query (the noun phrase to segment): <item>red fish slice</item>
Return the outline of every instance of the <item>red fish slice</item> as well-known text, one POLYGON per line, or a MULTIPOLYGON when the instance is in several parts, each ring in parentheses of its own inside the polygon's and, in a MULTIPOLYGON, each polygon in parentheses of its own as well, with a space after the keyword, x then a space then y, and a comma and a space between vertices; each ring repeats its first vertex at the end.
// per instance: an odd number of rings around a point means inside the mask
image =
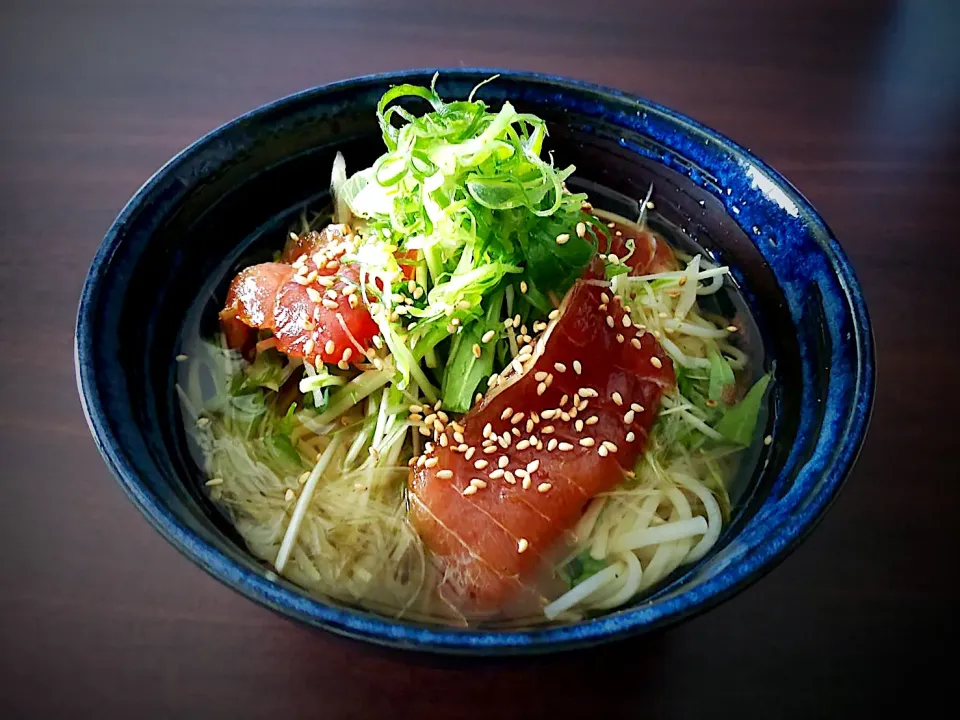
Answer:
POLYGON ((301 357, 312 363, 361 362, 379 330, 359 296, 359 271, 355 265, 339 262, 342 255, 354 246, 344 235, 344 226, 330 225, 321 232, 313 231, 291 239, 283 251, 280 263, 265 263, 247 268, 239 273, 230 284, 224 310, 220 314, 221 325, 231 348, 249 347, 254 328, 274 331, 277 349, 291 357, 301 357))
POLYGON ((522 375, 501 385, 457 424, 451 424, 415 465, 409 478, 410 516, 423 541, 444 566, 444 590, 464 612, 494 610, 524 588, 541 555, 555 545, 563 532, 574 525, 590 498, 617 485, 642 453, 664 389, 675 383, 672 363, 652 336, 636 329, 616 298, 608 297, 609 290, 594 281, 578 281, 565 298, 559 318, 546 330, 522 375))

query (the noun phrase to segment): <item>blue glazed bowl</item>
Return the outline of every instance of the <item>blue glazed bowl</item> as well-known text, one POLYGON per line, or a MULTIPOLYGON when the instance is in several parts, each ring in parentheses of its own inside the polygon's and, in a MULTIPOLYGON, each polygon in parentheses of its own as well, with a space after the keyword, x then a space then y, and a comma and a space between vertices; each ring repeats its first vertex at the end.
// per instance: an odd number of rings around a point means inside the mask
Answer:
MULTIPOLYGON (((205 497, 201 474, 187 452, 173 386, 183 318, 202 293, 221 292, 231 273, 267 248, 281 245, 283 230, 302 208, 324 202, 333 154, 343 151, 352 170, 370 164, 382 147, 373 110, 385 89, 401 82, 428 84, 434 71, 414 71, 358 78, 302 92, 257 109, 219 128, 176 156, 138 191, 109 230, 91 266, 81 298, 76 335, 77 374, 85 412, 99 450, 128 496, 161 534, 206 571, 244 595, 287 616, 352 637, 405 648, 479 654, 561 650, 648 631, 700 613, 747 586, 777 564, 812 529, 837 494, 864 440, 874 393, 874 354, 867 312, 854 273, 828 227, 791 183, 734 142, 673 111, 614 90, 555 77, 504 71, 478 95, 495 107, 505 100, 545 117, 551 131, 550 146, 561 164, 574 163, 585 185, 616 205, 619 198, 642 198, 653 181, 658 215, 729 264, 757 323, 767 360, 776 363, 774 410, 767 425, 775 441, 764 449, 732 521, 709 556, 679 572, 656 593, 619 612, 571 625, 523 631, 460 630, 391 620, 334 602, 313 599, 255 559, 205 497)), ((498 70, 442 70, 437 88, 445 98, 465 97, 472 87, 498 70)))

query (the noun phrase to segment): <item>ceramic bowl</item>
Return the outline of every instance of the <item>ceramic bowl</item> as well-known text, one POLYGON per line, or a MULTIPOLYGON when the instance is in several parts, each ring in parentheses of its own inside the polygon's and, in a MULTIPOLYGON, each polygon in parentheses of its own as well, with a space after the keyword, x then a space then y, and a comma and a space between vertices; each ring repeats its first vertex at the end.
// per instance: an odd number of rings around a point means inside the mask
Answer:
POLYGON ((498 71, 500 78, 482 88, 478 96, 495 108, 505 100, 545 118, 551 131, 548 143, 559 163, 577 165, 577 175, 601 206, 643 197, 652 181, 658 219, 680 230, 729 266, 754 318, 767 362, 776 364, 776 382, 767 430, 774 442, 764 446, 730 523, 708 557, 676 573, 654 593, 612 614, 569 625, 510 631, 461 630, 397 621, 306 594, 251 555, 203 493, 203 477, 186 448, 173 384, 184 316, 203 292, 221 292, 231 273, 255 255, 283 243, 283 230, 302 209, 325 201, 332 157, 342 150, 352 171, 369 164, 383 149, 374 112, 379 97, 394 83, 429 84, 433 70, 374 75, 314 88, 263 106, 215 130, 173 158, 134 195, 109 230, 90 268, 80 303, 76 335, 77 376, 84 407, 95 442, 123 489, 151 524, 182 553, 218 579, 258 603, 304 623, 374 642, 416 649, 483 654, 566 649, 653 630, 699 613, 741 590, 775 566, 818 522, 849 474, 866 432, 874 390, 874 354, 867 312, 854 273, 827 224, 790 183, 748 151, 718 133, 664 107, 615 90, 556 77, 485 69, 441 69, 436 89, 446 98, 464 98, 476 84, 498 71))

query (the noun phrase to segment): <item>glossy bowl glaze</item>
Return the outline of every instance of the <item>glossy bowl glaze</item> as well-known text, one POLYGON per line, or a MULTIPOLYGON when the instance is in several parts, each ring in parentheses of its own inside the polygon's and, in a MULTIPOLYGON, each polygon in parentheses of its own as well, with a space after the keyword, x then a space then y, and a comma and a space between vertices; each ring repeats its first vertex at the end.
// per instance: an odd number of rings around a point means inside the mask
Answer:
POLYGON ((478 93, 492 107, 505 101, 543 116, 550 129, 549 146, 561 164, 575 163, 578 178, 615 196, 641 199, 652 181, 658 214, 729 265, 759 327, 767 360, 776 363, 774 406, 768 429, 775 441, 764 450, 733 521, 708 557, 676 574, 653 595, 609 615, 571 625, 520 631, 461 630, 396 621, 305 594, 247 553, 241 541, 205 497, 201 474, 187 451, 173 385, 183 319, 202 292, 268 245, 282 243, 283 228, 305 207, 324 201, 333 154, 343 150, 351 171, 369 164, 382 150, 374 110, 383 91, 400 82, 430 83, 432 69, 359 78, 305 91, 260 108, 217 129, 175 157, 137 192, 110 228, 92 264, 80 301, 76 338, 77 375, 84 407, 97 446, 123 489, 156 529, 195 563, 245 596, 295 619, 353 637, 406 648, 482 654, 565 649, 652 630, 701 612, 740 590, 772 568, 809 532, 830 504, 851 469, 866 432, 874 390, 874 356, 866 308, 851 267, 824 221, 789 182, 734 142, 673 111, 614 90, 554 77, 505 71, 443 69, 436 87, 443 97, 460 98, 496 71, 502 76, 478 93))

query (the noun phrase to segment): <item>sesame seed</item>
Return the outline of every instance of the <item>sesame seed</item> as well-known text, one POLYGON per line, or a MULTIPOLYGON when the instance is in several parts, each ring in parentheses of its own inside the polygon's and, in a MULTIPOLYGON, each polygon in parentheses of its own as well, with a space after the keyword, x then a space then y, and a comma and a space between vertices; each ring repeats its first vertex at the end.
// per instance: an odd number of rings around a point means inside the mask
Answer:
POLYGON ((437 471, 436 476, 440 479, 453 479, 453 471, 448 469, 445 469, 437 471))
POLYGON ((574 360, 572 364, 573 366, 574 372, 578 375, 582 374, 582 366, 579 360, 574 360))
POLYGON ((544 427, 541 429, 542 434, 551 434, 555 432, 555 429, 553 425, 549 425, 544 427))
POLYGON ((564 234, 559 234, 556 238, 556 243, 559 245, 564 245, 569 241, 570 235, 566 233, 562 233, 564 234))
POLYGON ((632 323, 631 317, 627 314, 624 314, 622 318, 622 325, 625 327, 631 327, 632 323))
POLYGON ((477 486, 471 484, 464 488, 462 492, 463 496, 469 496, 475 494, 478 490, 477 486))
POLYGON ((578 222, 576 226, 576 234, 581 238, 585 237, 586 231, 586 225, 582 222, 578 222))
POLYGON ((738 327, 734 325, 730 325, 725 328, 728 332, 733 333, 737 332, 738 331, 738 327))
POLYGON ((196 422, 197 427, 203 427, 209 424, 210 423, 210 419, 206 417, 199 417, 196 422))
POLYGON ((489 473, 488 477, 493 480, 501 478, 505 475, 505 471, 499 468, 494 470, 489 473))
POLYGON ((517 551, 518 553, 522 553, 526 551, 529 546, 529 541, 525 538, 520 538, 518 542, 517 551))
POLYGON ((315 346, 315 342, 312 338, 308 338, 304 344, 303 350, 305 355, 310 355, 313 351, 315 346))
POLYGON ((544 371, 540 371, 536 373, 535 373, 534 377, 536 381, 541 381, 545 380, 548 374, 548 373, 544 371))
POLYGON ((464 442, 464 437, 462 433, 458 431, 455 431, 453 435, 455 441, 459 444, 465 443, 464 442))
POLYGON ((471 485, 480 489, 483 489, 487 487, 487 483, 483 480, 479 478, 473 478, 470 482, 471 485))
POLYGON ((507 420, 513 413, 512 407, 506 407, 500 416, 500 420, 507 420))
POLYGON ((608 222, 607 225, 608 228, 612 229, 616 227, 616 224, 613 222, 608 222))
POLYGON ((480 345, 475 343, 472 347, 472 351, 475 358, 481 358, 482 352, 480 345))
POLYGON ((607 448, 609 452, 614 452, 614 453, 618 451, 618 446, 610 441, 606 440, 602 442, 602 446, 607 448))
POLYGON ((540 459, 536 459, 529 462, 526 466, 526 471, 531 474, 535 472, 539 469, 540 463, 540 459))
POLYGON ((489 387, 491 387, 496 384, 499 378, 499 374, 495 373, 488 378, 487 385, 489 387))
MULTIPOLYGON (((615 254, 611 252, 607 257, 609 262, 614 265, 618 265, 621 259, 615 254)), ((617 235, 619 236, 620 234, 618 231, 617 235)))
POLYGON ((550 320, 554 320, 558 318, 560 313, 558 309, 553 309, 548 315, 548 319, 550 320))
POLYGON ((497 452, 497 447, 494 443, 484 448, 483 452, 486 454, 493 454, 491 453, 497 452))
POLYGON ((772 444, 773 440, 773 439, 772 435, 766 435, 763 441, 765 446, 768 446, 772 444))
POLYGON ((613 328, 615 324, 615 322, 612 316, 608 315, 607 315, 605 319, 608 326, 608 327, 613 328))
POLYGON ((540 382, 537 387, 536 391, 538 396, 542 395, 546 392, 547 387, 546 383, 542 382, 540 382))
POLYGON ((492 330, 488 330, 481 338, 482 343, 488 343, 494 338, 496 333, 492 330))
POLYGON ((430 430, 425 426, 421 426, 419 429, 419 433, 424 436, 429 436, 430 434, 430 430))
POLYGON ((558 444, 558 449, 563 452, 569 451, 573 450, 574 446, 567 442, 562 442, 558 444))
POLYGON ((616 391, 612 393, 611 397, 614 403, 619 406, 623 406, 623 401, 622 397, 619 392, 616 391))
POLYGON ((297 274, 293 276, 293 280, 298 284, 302 286, 306 286, 311 284, 311 281, 307 279, 307 277, 297 274))
POLYGON ((353 349, 348 347, 344 349, 342 356, 342 361, 346 363, 350 360, 353 354, 353 349))
POLYGON ((311 287, 308 287, 307 290, 308 297, 314 302, 321 302, 323 299, 322 295, 315 289, 311 287))
POLYGON ((640 413, 644 411, 644 407, 643 406, 638 404, 639 403, 632 403, 630 406, 631 410, 632 410, 637 413, 640 413))
POLYGON ((641 349, 641 343, 639 339, 635 337, 635 338, 631 339, 631 343, 630 344, 636 349, 641 349))
POLYGON ((374 337, 373 335, 373 342, 375 346, 379 349, 383 349, 384 342, 380 336, 379 335, 375 335, 374 337))
POLYGON ((616 336, 616 340, 617 342, 622 344, 625 340, 624 336, 621 334, 617 334, 616 336))
POLYGON ((663 364, 661 360, 657 356, 652 356, 650 360, 652 366, 658 369, 662 368, 663 364))
POLYGON ((488 461, 484 459, 480 459, 474 463, 474 467, 481 470, 486 468, 488 465, 488 461))
POLYGON ((578 393, 582 398, 595 398, 599 396, 599 393, 595 390, 589 387, 579 388, 578 393))
POLYGON ((512 416, 510 420, 511 424, 515 425, 522 421, 525 416, 525 412, 517 412, 512 416))
POLYGON ((575 424, 575 428, 578 433, 583 431, 584 425, 584 424, 583 420, 579 419, 577 419, 575 424))
POLYGON ((205 486, 212 487, 224 484, 224 479, 221 477, 214 477, 205 482, 205 486))
POLYGON ((498 468, 506 468, 509 464, 509 458, 506 456, 501 456, 498 460, 498 468))
POLYGON ((530 444, 529 440, 522 440, 517 443, 516 449, 521 451, 529 448, 531 444, 530 444))
POLYGON ((633 424, 635 417, 635 412, 632 410, 628 410, 623 417, 623 422, 628 425, 633 424))
POLYGON ((547 444, 547 450, 551 452, 557 448, 558 442, 556 438, 551 438, 547 444))
POLYGON ((474 456, 476 452, 476 448, 474 446, 470 446, 472 447, 469 447, 465 454, 465 459, 469 461, 474 456))
POLYGON ((599 420, 598 416, 594 415, 586 419, 585 423, 587 426, 591 426, 597 423, 599 420))
POLYGON ((579 444, 584 447, 592 447, 596 444, 593 438, 588 437, 586 438, 580 438, 579 444))
POLYGON ((339 304, 335 301, 327 298, 323 298, 321 302, 323 306, 329 309, 337 309, 339 304))
POLYGON ((511 484, 516 484, 516 479, 511 471, 505 470, 503 476, 505 481, 511 484))
POLYGON ((525 281, 521 281, 520 284, 520 289, 521 293, 525 294, 528 290, 528 285, 525 281))
POLYGON ((546 493, 550 490, 552 486, 550 483, 545 482, 539 484, 537 488, 538 492, 542 493, 546 493))
POLYGON ((442 447, 446 447, 448 444, 448 438, 446 434, 440 434, 439 437, 439 443, 442 447))
POLYGON ((420 405, 413 404, 408 406, 408 411, 413 414, 414 413, 420 413, 423 411, 423 407, 420 405))
POLYGON ((541 417, 546 420, 552 419, 556 414, 556 410, 552 409, 546 409, 541 412, 541 417))
POLYGON ((607 457, 609 453, 609 452, 606 447, 605 447, 601 445, 597 450, 598 455, 602 457, 607 457))

